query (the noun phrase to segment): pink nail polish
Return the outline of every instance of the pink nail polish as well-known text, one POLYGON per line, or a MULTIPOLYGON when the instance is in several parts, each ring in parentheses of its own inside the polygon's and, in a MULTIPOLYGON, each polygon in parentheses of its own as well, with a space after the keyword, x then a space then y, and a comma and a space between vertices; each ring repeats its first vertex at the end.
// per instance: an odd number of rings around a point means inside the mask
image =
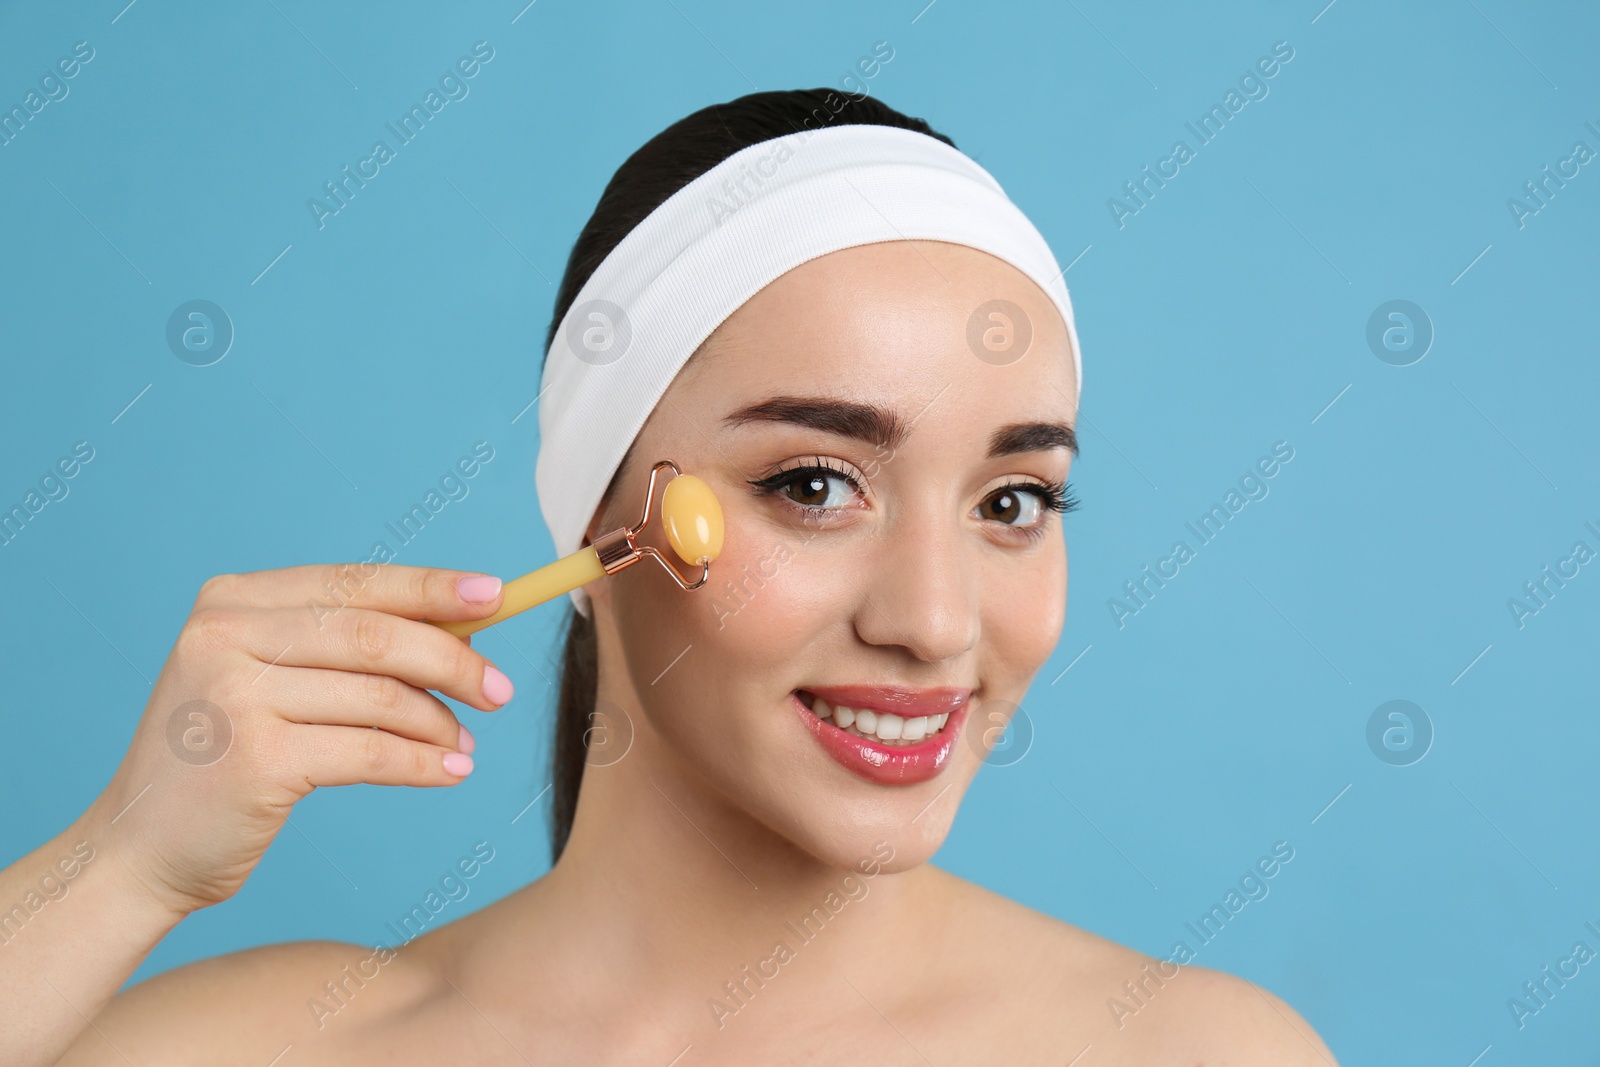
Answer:
POLYGON ((504 705, 513 697, 514 689, 511 680, 504 674, 492 666, 485 665, 482 690, 485 699, 496 705, 504 705))
POLYGON ((470 756, 460 752, 445 753, 442 762, 447 773, 460 777, 465 777, 473 771, 473 760, 470 756))
POLYGON ((459 725, 458 743, 457 747, 460 753, 465 754, 470 754, 475 750, 476 742, 473 736, 464 725, 459 725))
POLYGON ((458 580, 456 584, 458 594, 463 601, 470 603, 484 603, 492 601, 500 592, 502 585, 501 578, 489 576, 468 576, 458 580))

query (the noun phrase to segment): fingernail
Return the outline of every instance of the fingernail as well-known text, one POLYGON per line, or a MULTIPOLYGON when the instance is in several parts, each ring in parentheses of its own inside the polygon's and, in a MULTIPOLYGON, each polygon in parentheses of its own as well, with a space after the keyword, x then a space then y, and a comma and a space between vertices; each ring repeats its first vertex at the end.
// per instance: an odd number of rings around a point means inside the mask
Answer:
POLYGON ((492 666, 485 665, 482 690, 485 699, 491 703, 498 705, 504 705, 513 697, 514 689, 511 680, 504 674, 492 666))
POLYGON ((457 580, 456 587, 459 595, 463 601, 470 603, 484 603, 492 601, 500 592, 502 585, 501 578, 489 576, 468 576, 457 580))
POLYGON ((461 752, 453 752, 444 754, 442 762, 446 772, 459 777, 464 777, 470 774, 473 769, 473 759, 468 755, 461 752))
POLYGON ((457 747, 460 753, 465 754, 471 754, 475 749, 475 740, 473 736, 464 725, 460 725, 459 730, 458 743, 457 747))

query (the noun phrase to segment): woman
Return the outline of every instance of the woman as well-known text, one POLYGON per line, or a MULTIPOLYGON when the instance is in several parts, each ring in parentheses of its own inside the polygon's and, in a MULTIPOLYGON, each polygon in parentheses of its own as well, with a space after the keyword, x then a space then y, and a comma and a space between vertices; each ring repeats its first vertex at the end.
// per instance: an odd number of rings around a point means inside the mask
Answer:
POLYGON ((1286 1004, 1247 981, 1152 959, 991 894, 928 865, 992 739, 1056 644, 1066 609, 1064 536, 1080 377, 1070 306, 1047 248, 945 137, 874 100, 821 91, 759 93, 688 116, 643 146, 618 170, 572 252, 549 333, 539 492, 559 550, 635 521, 653 461, 668 457, 712 484, 730 531, 708 587, 687 593, 651 565, 586 586, 567 634, 553 773, 553 870, 504 900, 383 951, 333 942, 266 946, 184 966, 113 995, 167 929, 237 891, 297 800, 320 784, 451 785, 471 771, 473 739, 430 689, 487 712, 511 700, 511 683, 476 651, 423 621, 483 617, 501 604, 497 578, 399 566, 294 568, 208 580, 163 670, 127 757, 105 792, 71 828, 0 875, 0 900, 16 899, 75 855, 71 902, 40 909, 0 955, 8 1063, 752 1063, 1333 1063, 1326 1046, 1286 1004), (885 149, 887 164, 831 171, 833 199, 816 200, 826 159, 849 159, 855 145, 885 149), (972 202, 918 216, 918 196, 954 173, 972 202), (188 729, 231 733, 223 757, 172 758, 188 729), (706 190, 720 190, 694 238, 671 244, 706 190), (631 273, 641 287, 625 307, 593 298, 631 273), (331 581, 347 607, 308 613, 331 581))

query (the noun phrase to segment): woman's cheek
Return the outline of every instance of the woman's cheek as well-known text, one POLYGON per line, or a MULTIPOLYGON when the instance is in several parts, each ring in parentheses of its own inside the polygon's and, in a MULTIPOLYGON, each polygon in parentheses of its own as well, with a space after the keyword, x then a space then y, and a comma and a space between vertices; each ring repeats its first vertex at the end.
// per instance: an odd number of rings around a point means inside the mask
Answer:
POLYGON ((713 566, 713 579, 704 591, 714 594, 701 613, 709 628, 704 637, 733 659, 779 661, 798 665, 799 657, 814 635, 847 610, 835 586, 842 584, 828 564, 827 554, 816 546, 778 531, 762 540, 748 539, 744 548, 730 559, 727 552, 713 566))
POLYGON ((1067 573, 1064 549, 1047 555, 1035 566, 1019 570, 1003 581, 986 585, 985 630, 995 638, 986 642, 991 652, 1001 652, 1015 669, 1031 677, 1048 659, 1056 648, 1065 622, 1067 573))

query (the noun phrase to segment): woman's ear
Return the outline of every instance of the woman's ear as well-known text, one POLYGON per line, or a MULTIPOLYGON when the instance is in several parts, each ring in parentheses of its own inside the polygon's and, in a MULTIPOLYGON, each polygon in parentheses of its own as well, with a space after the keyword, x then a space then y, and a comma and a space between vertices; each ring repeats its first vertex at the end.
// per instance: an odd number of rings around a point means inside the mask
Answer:
MULTIPOLYGON (((583 587, 589 599, 591 621, 597 617, 597 610, 603 608, 606 613, 610 613, 609 581, 603 577, 588 583, 583 587)), ((591 545, 601 535, 616 527, 606 525, 602 519, 605 509, 605 505, 603 501, 591 521, 584 537, 584 546, 591 545)))
MULTIPOLYGON (((604 534, 629 526, 638 521, 638 497, 627 491, 639 438, 637 436, 625 451, 586 527, 583 544, 588 546, 604 534)), ((608 583, 602 579, 588 584, 585 588, 591 600, 591 610, 596 602, 603 602, 609 614, 610 604, 608 583)))
MULTIPOLYGON (((628 521, 611 514, 615 510, 612 505, 624 476, 623 471, 626 465, 626 456, 623 465, 614 476, 598 504, 586 528, 582 546, 592 545, 602 535, 627 525, 628 521)), ((597 603, 603 602, 609 612, 609 583, 602 578, 587 584, 584 588, 591 602, 591 614, 597 603)))

